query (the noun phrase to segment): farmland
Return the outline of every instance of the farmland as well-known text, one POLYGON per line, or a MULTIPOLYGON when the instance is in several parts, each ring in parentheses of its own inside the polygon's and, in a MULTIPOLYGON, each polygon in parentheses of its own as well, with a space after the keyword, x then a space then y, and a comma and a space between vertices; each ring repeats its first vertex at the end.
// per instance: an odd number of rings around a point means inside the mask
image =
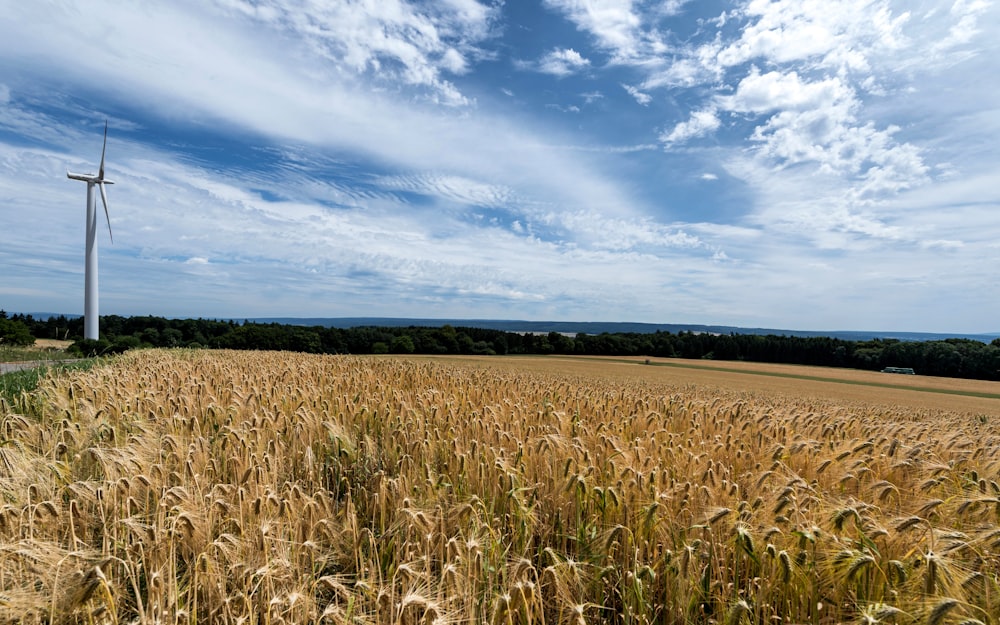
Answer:
POLYGON ((995 383, 734 363, 555 358, 378 358, 254 352, 144 350, 44 380, 37 391, 0 404, 0 621, 31 623, 522 623, 577 624, 590 623, 995 623, 1000 616, 1000 466, 997 461, 1000 401, 995 383))

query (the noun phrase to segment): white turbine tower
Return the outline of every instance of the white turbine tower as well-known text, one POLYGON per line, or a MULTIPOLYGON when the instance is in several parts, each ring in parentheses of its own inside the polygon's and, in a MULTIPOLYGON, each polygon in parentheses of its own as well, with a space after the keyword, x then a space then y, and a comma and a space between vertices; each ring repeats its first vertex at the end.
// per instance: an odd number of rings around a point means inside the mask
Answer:
POLYGON ((104 168, 107 134, 107 122, 106 120, 103 145, 99 172, 96 176, 92 174, 79 174, 67 172, 67 178, 87 182, 86 250, 85 281, 84 338, 97 340, 99 336, 98 272, 97 219, 96 205, 94 189, 95 185, 99 188, 108 226, 109 235, 113 244, 105 185, 114 183, 104 178, 104 168))

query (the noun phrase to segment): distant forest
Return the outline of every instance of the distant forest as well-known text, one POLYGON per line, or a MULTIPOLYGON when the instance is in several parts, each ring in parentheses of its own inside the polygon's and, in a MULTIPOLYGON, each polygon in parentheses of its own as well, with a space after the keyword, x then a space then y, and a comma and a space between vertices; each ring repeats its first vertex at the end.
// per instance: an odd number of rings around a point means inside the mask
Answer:
POLYGON ((142 347, 196 347, 253 350, 277 350, 333 354, 480 354, 484 355, 537 354, 668 357, 795 364, 877 370, 887 367, 910 367, 919 374, 1000 381, 1000 338, 989 343, 963 338, 928 341, 906 341, 883 339, 856 341, 824 337, 678 332, 575 334, 517 332, 446 325, 439 327, 388 327, 362 326, 349 328, 195 319, 170 319, 148 316, 131 317, 103 316, 100 323, 102 334, 100 341, 83 340, 83 319, 58 316, 39 321, 21 313, 9 316, 0 310, 0 343, 23 342, 27 337, 75 340, 71 349, 85 355, 118 353, 142 347))

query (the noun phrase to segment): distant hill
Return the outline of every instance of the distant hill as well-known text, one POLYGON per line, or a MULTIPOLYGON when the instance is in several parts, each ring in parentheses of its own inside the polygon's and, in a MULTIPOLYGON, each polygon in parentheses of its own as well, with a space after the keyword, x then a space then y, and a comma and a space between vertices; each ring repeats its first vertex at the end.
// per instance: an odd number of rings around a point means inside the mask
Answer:
POLYGON ((622 322, 584 322, 466 319, 439 319, 371 317, 312 318, 277 317, 273 318, 256 318, 250 320, 259 323, 276 323, 293 325, 347 328, 366 326, 397 327, 439 327, 446 325, 488 329, 519 333, 557 332, 566 334, 637 333, 653 333, 658 331, 674 333, 685 332, 724 334, 771 335, 805 337, 828 337, 854 341, 862 341, 876 339, 895 339, 907 341, 930 341, 951 338, 965 338, 989 343, 996 338, 1000 338, 1000 334, 959 334, 904 332, 853 331, 809 331, 694 324, 665 324, 622 322))
MULTIPOLYGON (((24 314, 38 320, 46 320, 52 317, 64 317, 68 319, 74 319, 82 317, 82 315, 78 314, 53 313, 49 312, 30 312, 24 314)), ((15 314, 8 311, 8 315, 15 314)))

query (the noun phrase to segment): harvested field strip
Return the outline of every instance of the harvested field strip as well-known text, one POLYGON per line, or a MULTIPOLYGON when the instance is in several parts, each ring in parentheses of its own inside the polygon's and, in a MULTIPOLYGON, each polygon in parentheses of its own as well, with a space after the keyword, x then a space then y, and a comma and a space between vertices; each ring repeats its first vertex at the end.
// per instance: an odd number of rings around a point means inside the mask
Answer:
POLYGON ((619 362, 624 362, 646 366, 676 367, 680 368, 774 377, 812 381, 854 385, 893 389, 902 389, 922 392, 964 396, 992 399, 1000 399, 1000 393, 992 393, 962 390, 947 389, 922 386, 862 381, 831 377, 758 370, 729 368, 724 366, 710 366, 660 361, 652 361, 648 363, 638 363, 634 360, 624 359, 615 359, 619 362))
MULTIPOLYGON (((758 397, 781 396, 791 399, 812 399, 818 402, 831 402, 847 407, 867 406, 895 410, 908 409, 917 413, 933 410, 967 414, 975 418, 1000 418, 1000 399, 990 396, 1000 394, 1000 383, 925 376, 897 376, 869 371, 735 361, 725 363, 724 368, 736 371, 721 370, 713 361, 671 359, 664 361, 678 365, 690 364, 695 367, 675 366, 671 367, 635 366, 646 362, 641 358, 554 356, 509 356, 500 358, 479 356, 445 357, 449 360, 471 366, 511 369, 544 373, 670 385, 681 387, 687 385, 724 392, 743 393, 749 400, 757 401, 758 397), (797 376, 777 375, 743 375, 754 370, 797 376), (921 387, 959 392, 942 393, 920 392, 921 387), (913 385, 915 377, 920 380, 920 388, 913 385), (878 387, 869 383, 893 385, 878 387)), ((414 357, 410 358, 433 361, 434 357, 414 357)))

